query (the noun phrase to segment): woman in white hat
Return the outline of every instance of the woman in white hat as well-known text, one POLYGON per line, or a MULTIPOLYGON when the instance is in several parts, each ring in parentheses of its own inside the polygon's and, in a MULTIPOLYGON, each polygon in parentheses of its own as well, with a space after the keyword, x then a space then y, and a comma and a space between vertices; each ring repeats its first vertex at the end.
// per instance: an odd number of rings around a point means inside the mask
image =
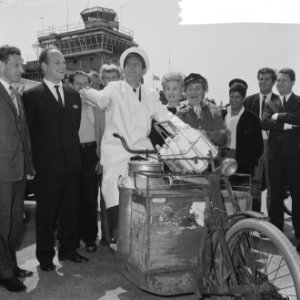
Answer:
POLYGON ((130 148, 135 149, 154 149, 148 137, 151 129, 151 122, 154 118, 157 122, 170 120, 179 126, 185 124, 167 110, 167 109, 159 100, 158 92, 150 90, 141 84, 143 77, 149 69, 149 61, 146 53, 141 49, 137 47, 132 47, 123 52, 120 58, 120 65, 123 70, 124 76, 124 80, 120 81, 110 82, 105 89, 101 91, 97 91, 93 89, 85 89, 81 91, 82 98, 100 108, 106 111, 106 125, 101 147, 101 163, 103 167, 103 175, 102 190, 106 206, 109 210, 113 229, 117 229, 119 194, 117 186, 117 181, 120 175, 126 176, 128 173, 128 162, 133 155, 127 152, 123 147, 119 139, 113 137, 113 133, 117 133, 125 138, 130 148))

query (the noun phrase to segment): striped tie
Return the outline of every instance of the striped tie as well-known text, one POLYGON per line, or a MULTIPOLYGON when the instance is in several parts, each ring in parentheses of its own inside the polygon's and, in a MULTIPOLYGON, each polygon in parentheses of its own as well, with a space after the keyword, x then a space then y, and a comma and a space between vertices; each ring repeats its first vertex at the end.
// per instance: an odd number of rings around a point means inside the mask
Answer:
POLYGON ((10 96, 14 104, 17 111, 18 116, 19 115, 19 111, 17 101, 16 96, 14 92, 13 88, 11 85, 9 86, 10 96))

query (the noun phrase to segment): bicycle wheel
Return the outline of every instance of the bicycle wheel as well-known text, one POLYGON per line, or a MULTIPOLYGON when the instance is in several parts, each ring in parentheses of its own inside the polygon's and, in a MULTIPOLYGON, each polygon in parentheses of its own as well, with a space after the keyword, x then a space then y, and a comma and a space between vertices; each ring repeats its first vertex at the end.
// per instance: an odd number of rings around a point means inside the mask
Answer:
POLYGON ((292 214, 292 199, 290 195, 288 198, 284 199, 284 209, 285 213, 286 213, 291 216, 292 214))
MULTIPOLYGON (((251 218, 239 221, 232 226, 228 231, 226 237, 237 279, 239 285, 251 285, 254 294, 241 296, 240 299, 290 299, 295 300, 300 299, 300 260, 295 248, 283 233, 268 221, 251 218)), ((231 285, 230 274, 226 284, 231 285)))

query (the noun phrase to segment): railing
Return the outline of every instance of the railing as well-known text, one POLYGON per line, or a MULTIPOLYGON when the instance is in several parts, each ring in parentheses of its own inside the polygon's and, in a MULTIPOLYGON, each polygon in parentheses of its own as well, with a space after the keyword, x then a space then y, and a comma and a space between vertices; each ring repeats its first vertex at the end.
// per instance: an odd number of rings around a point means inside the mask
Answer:
POLYGON ((92 44, 76 46, 74 47, 59 47, 63 54, 67 54, 81 52, 95 50, 102 51, 100 50, 105 50, 111 53, 113 53, 113 46, 109 44, 105 43, 92 43, 92 44))
MULTIPOLYGON (((71 24, 60 26, 50 26, 46 29, 41 30, 37 32, 37 37, 39 38, 54 35, 81 30, 86 29, 84 25, 85 24, 79 23, 75 24, 71 24)), ((133 38, 133 31, 121 26, 120 25, 119 29, 114 28, 112 29, 111 27, 111 30, 127 35, 133 38)), ((94 27, 95 29, 103 27, 103 28, 107 28, 107 27, 99 25, 98 27, 94 27)), ((88 29, 93 28, 93 27, 89 27, 88 29)))

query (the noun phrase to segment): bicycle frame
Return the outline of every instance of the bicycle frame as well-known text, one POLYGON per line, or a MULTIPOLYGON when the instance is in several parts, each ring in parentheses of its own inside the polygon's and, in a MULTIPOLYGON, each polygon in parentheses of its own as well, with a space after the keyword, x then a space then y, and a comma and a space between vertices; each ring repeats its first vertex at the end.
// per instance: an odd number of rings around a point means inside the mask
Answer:
MULTIPOLYGON (((199 175, 206 178, 208 183, 205 189, 207 188, 209 196, 205 198, 206 206, 205 229, 205 235, 203 239, 205 242, 201 244, 198 253, 199 268, 195 271, 195 277, 197 281, 195 288, 195 293, 200 297, 204 297, 213 295, 218 296, 247 296, 247 299, 251 299, 251 295, 255 295, 255 286, 247 284, 240 284, 237 279, 236 272, 233 261, 226 238, 226 234, 230 227, 241 219, 250 218, 256 218, 268 220, 263 214, 247 211, 241 211, 237 200, 235 196, 228 178, 220 173, 220 168, 215 166, 214 158, 210 155, 209 157, 177 158, 172 158, 175 160, 180 159, 187 159, 199 160, 204 159, 210 161, 211 171, 204 175, 199 175), (214 267, 217 250, 220 259, 222 259, 222 265, 227 272, 221 282, 216 281, 217 272, 214 267), (222 196, 221 185, 221 181, 224 181, 226 190, 234 210, 233 214, 228 215, 222 196), (226 279, 230 277, 230 286, 226 283, 226 279)), ((121 139, 125 149, 130 152, 136 154, 144 154, 148 155, 157 152, 152 150, 130 150, 123 138, 116 134, 113 135, 121 139)), ((179 174, 166 174, 172 181, 172 177, 179 174)), ((147 182, 146 193, 149 194, 148 177, 147 182)), ((163 162, 165 157, 159 157, 163 162)), ((173 159, 167 156, 168 161, 173 159)), ((137 175, 143 175, 142 173, 137 175)))
MULTIPOLYGON (((209 190, 209 195, 207 211, 207 220, 206 224, 207 232, 206 244, 199 251, 200 267, 207 266, 201 269, 207 269, 206 273, 199 269, 198 296, 211 295, 234 296, 249 295, 253 294, 253 289, 248 285, 240 285, 237 280, 234 267, 226 239, 226 232, 233 223, 228 223, 228 220, 232 220, 236 222, 242 218, 249 217, 253 217, 255 215, 241 212, 236 199, 230 185, 228 178, 224 177, 222 178, 219 174, 213 173, 208 176, 209 190), (215 285, 211 277, 213 271, 214 255, 215 248, 219 246, 221 252, 221 256, 224 261, 224 266, 231 276, 231 281, 233 285, 229 287, 225 285, 215 285), (221 196, 220 180, 224 180, 226 185, 230 200, 236 212, 232 216, 228 216, 224 203, 221 196), (205 257, 207 261, 207 256, 209 259, 208 264, 205 264, 205 257)), ((262 215, 258 214, 256 215, 259 217, 262 215)))

